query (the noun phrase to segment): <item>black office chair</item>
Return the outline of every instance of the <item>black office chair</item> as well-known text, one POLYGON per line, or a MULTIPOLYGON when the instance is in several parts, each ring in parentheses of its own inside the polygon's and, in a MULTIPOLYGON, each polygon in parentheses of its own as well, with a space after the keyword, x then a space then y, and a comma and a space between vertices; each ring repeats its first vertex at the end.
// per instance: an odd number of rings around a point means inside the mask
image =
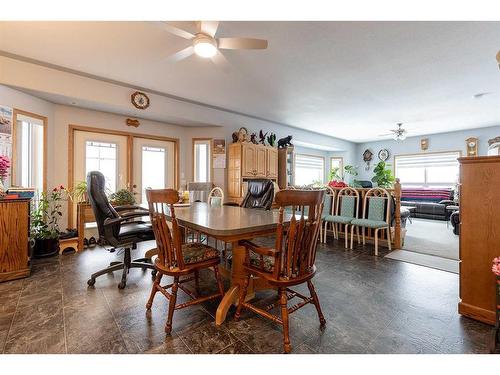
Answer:
POLYGON ((274 196, 274 186, 272 181, 268 179, 253 179, 248 181, 248 189, 247 193, 242 202, 240 206, 246 208, 254 208, 261 209, 270 210, 273 202, 274 196))
POLYGON ((117 270, 123 270, 121 281, 118 285, 119 290, 125 288, 127 275, 130 268, 138 268, 155 270, 150 258, 142 258, 131 261, 131 249, 136 249, 138 242, 146 241, 154 239, 154 235, 151 225, 135 219, 149 215, 149 211, 139 206, 132 206, 130 205, 113 207, 109 202, 105 192, 105 179, 103 173, 96 171, 90 171, 87 176, 87 193, 97 224, 99 236, 99 244, 113 246, 113 251, 117 248, 124 248, 124 258, 123 262, 111 262, 110 266, 91 275, 87 283, 90 287, 94 285, 97 277, 117 270))

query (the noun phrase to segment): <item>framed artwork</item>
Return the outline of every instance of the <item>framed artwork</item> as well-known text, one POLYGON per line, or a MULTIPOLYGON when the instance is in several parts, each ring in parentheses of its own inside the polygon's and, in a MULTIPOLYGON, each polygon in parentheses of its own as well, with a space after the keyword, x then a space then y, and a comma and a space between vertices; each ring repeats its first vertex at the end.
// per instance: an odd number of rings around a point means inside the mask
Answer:
POLYGON ((429 145, 429 139, 427 138, 423 138, 420 140, 421 150, 426 151, 428 149, 429 145))

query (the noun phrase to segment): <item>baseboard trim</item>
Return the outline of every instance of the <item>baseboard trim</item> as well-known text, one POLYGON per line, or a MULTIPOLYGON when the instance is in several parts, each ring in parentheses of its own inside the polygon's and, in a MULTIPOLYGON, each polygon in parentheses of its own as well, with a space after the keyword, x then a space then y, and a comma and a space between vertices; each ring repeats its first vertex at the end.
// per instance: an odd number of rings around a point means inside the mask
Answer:
POLYGON ((475 306, 463 302, 459 302, 458 307, 458 311, 460 314, 468 317, 491 325, 495 325, 496 315, 495 311, 488 310, 475 306))

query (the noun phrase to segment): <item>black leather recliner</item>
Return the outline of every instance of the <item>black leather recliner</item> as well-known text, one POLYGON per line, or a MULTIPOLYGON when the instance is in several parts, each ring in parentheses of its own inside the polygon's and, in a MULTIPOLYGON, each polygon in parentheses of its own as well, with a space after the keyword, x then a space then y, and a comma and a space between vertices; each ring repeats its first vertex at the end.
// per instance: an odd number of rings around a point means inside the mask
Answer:
POLYGON ((272 181, 268 179, 253 179, 248 181, 248 191, 241 204, 241 207, 248 208, 256 208, 261 209, 270 210, 273 202, 274 196, 274 186, 272 181))
POLYGON ((142 221, 137 219, 145 216, 149 216, 149 211, 139 206, 121 206, 113 207, 109 202, 105 192, 105 179, 103 173, 96 171, 90 171, 87 176, 87 194, 96 220, 99 236, 99 244, 112 246, 114 251, 115 248, 124 248, 124 258, 123 262, 111 262, 110 266, 93 274, 87 282, 89 286, 94 286, 96 277, 118 270, 123 270, 121 281, 118 286, 121 289, 125 288, 127 275, 130 268, 140 268, 144 269, 148 268, 154 270, 154 266, 149 258, 142 258, 131 261, 131 249, 136 249, 136 243, 154 239, 154 234, 151 225, 142 221))

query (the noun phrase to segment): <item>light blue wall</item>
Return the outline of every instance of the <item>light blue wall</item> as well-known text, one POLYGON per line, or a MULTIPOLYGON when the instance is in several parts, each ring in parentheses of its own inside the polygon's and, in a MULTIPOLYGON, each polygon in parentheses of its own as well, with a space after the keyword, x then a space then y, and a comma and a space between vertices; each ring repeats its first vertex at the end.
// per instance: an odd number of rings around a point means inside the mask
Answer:
POLYGON ((382 141, 364 143, 356 145, 356 152, 355 165, 359 165, 359 174, 358 179, 363 179, 370 180, 373 175, 373 168, 379 160, 377 155, 379 151, 384 148, 388 149, 391 155, 388 161, 393 168, 394 155, 448 151, 462 151, 462 156, 466 156, 466 150, 465 139, 476 136, 479 140, 479 155, 487 155, 488 145, 488 140, 495 137, 500 136, 500 126, 489 127, 467 130, 423 136, 410 137, 403 141, 386 140, 382 141), (365 170, 365 163, 362 156, 365 149, 370 149, 374 156, 369 171, 365 170), (429 147, 427 151, 422 151, 420 147, 420 140, 423 138, 429 138, 429 147))

